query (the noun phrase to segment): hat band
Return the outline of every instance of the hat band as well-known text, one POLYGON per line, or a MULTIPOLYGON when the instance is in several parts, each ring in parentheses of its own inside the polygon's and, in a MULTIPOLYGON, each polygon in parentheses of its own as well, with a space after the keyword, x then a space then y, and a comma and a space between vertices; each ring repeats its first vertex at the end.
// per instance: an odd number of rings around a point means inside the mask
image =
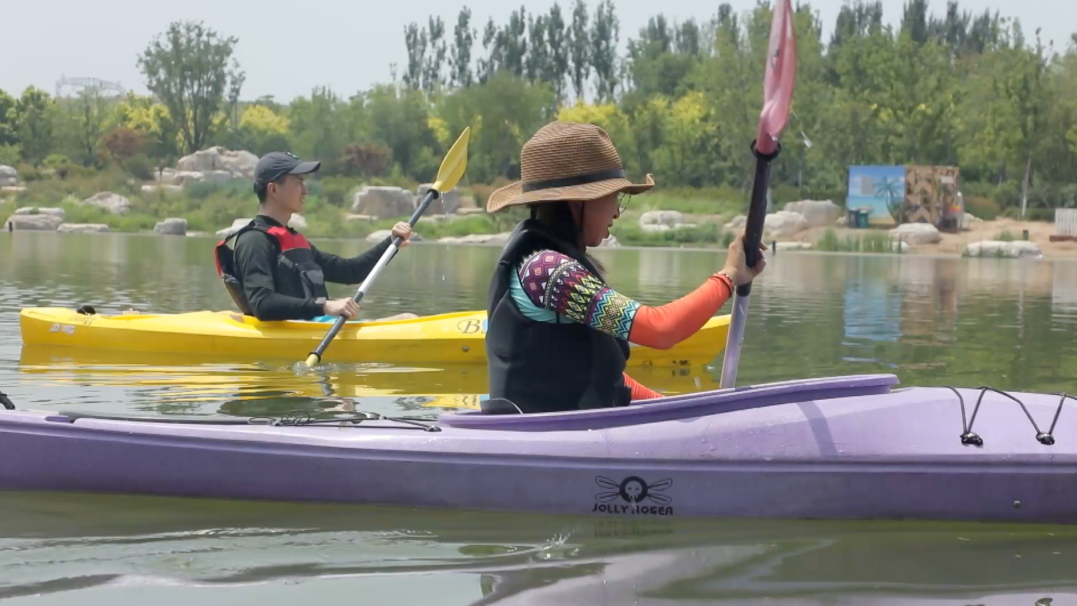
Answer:
POLYGON ((625 174, 623 169, 618 168, 599 172, 548 180, 523 183, 521 187, 522 192, 529 192, 538 190, 549 189, 581 185, 612 179, 620 178, 624 178, 625 174))

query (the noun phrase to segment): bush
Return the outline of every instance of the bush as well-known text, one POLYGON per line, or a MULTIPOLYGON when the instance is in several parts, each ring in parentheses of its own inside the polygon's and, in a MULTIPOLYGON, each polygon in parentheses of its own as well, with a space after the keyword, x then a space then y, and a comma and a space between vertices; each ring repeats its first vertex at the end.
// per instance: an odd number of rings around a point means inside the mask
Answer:
POLYGON ((0 146, 0 165, 15 166, 19 163, 21 156, 21 147, 17 144, 4 144, 0 146))
POLYGON ((691 227, 687 227, 654 232, 646 232, 636 223, 626 223, 620 226, 615 224, 610 233, 623 245, 634 246, 668 246, 689 244, 694 245, 715 245, 725 247, 734 239, 735 235, 731 232, 726 231, 716 224, 704 224, 691 227))
POLYGON ((848 235, 840 239, 833 229, 827 228, 814 246, 818 251, 831 252, 878 253, 900 253, 901 249, 897 242, 891 239, 887 232, 869 231, 857 237, 848 235))
POLYGON ((143 181, 150 181, 155 179, 156 171, 150 159, 143 154, 139 154, 128 158, 124 165, 128 174, 143 181))
POLYGON ((965 211, 968 212, 981 219, 988 220, 996 219, 1002 211, 998 204, 993 200, 987 197, 971 196, 964 196, 963 193, 965 211))
POLYGON ((341 208, 350 207, 351 195, 356 188, 358 184, 355 179, 344 177, 337 177, 327 176, 315 182, 319 189, 318 194, 326 199, 329 204, 341 208))

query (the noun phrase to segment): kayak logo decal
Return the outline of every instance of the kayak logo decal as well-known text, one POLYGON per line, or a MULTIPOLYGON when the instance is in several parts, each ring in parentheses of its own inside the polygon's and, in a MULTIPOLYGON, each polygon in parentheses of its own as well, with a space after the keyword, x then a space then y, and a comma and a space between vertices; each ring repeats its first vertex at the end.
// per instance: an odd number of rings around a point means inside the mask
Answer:
POLYGON ((673 515, 672 498, 662 493, 672 486, 672 479, 664 479, 650 484, 638 476, 629 476, 618 482, 606 476, 596 476, 595 483, 605 489, 595 495, 595 504, 591 512, 632 515, 653 515, 664 516, 673 515))
POLYGON ((488 318, 481 321, 477 319, 468 319, 457 322, 457 330, 466 335, 473 334, 486 333, 488 326, 488 318))

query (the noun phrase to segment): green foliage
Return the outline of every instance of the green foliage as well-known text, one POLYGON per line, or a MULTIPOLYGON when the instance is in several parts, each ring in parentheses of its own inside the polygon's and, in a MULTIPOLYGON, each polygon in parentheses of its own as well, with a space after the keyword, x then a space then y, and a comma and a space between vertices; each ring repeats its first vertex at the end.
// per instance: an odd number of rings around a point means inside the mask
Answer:
POLYGON ((847 235, 843 238, 838 236, 834 230, 828 228, 814 245, 816 250, 827 252, 881 253, 901 253, 900 243, 891 239, 886 232, 869 231, 858 236, 847 235))
POLYGON ((232 37, 222 37, 199 22, 172 22, 165 33, 158 35, 138 58, 138 65, 146 79, 146 87, 168 107, 170 116, 177 122, 186 153, 191 153, 203 149, 203 145, 223 104, 227 90, 243 78, 236 62, 229 63, 239 39, 232 37))
POLYGON ((658 246, 662 247, 679 246, 715 246, 728 247, 729 243, 735 238, 735 234, 725 230, 717 224, 703 224, 690 227, 671 229, 666 231, 646 232, 635 222, 625 222, 617 221, 611 230, 611 234, 616 237, 619 243, 626 246, 658 246))
POLYGON ((143 154, 140 154, 129 157, 124 167, 130 175, 138 179, 145 181, 153 180, 155 175, 155 170, 153 165, 149 158, 143 154))
POLYGON ((9 144, 0 144, 0 164, 10 166, 17 165, 21 157, 21 147, 17 144, 9 144))

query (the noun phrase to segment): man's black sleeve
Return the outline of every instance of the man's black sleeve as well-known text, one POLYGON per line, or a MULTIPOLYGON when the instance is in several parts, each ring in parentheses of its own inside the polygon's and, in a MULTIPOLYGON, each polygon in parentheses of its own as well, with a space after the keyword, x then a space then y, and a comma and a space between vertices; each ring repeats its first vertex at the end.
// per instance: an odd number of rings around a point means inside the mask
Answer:
POLYGON ((355 257, 346 259, 317 249, 311 245, 316 261, 321 268, 327 282, 346 284, 357 284, 364 281, 391 243, 392 238, 389 237, 370 249, 355 257))
POLYGON ((242 282, 245 294, 253 312, 258 319, 264 321, 289 320, 303 320, 322 315, 324 309, 313 299, 300 298, 283 295, 276 292, 272 269, 276 263, 277 253, 274 244, 263 233, 252 231, 242 234, 238 239, 234 250, 236 269, 242 282))

